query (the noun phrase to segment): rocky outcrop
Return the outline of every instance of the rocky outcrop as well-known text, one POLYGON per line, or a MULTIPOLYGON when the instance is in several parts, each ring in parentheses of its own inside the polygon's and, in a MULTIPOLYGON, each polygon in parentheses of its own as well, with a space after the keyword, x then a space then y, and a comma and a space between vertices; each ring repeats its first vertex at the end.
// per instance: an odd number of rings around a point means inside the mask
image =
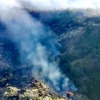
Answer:
POLYGON ((68 98, 62 97, 61 97, 56 93, 53 91, 49 89, 51 88, 43 83, 44 82, 38 81, 36 80, 35 82, 31 82, 31 84, 29 84, 24 88, 23 89, 11 86, 7 86, 5 89, 4 93, 3 94, 3 98, 2 96, 3 100, 11 100, 9 99, 14 100, 65 100, 68 98))

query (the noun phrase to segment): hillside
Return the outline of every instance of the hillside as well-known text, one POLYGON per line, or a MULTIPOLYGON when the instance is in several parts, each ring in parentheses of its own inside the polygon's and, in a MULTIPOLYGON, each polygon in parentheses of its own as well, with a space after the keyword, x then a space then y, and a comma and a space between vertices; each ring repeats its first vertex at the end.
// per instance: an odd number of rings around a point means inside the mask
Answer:
POLYGON ((99 87, 100 81, 99 77, 100 75, 100 65, 99 61, 100 55, 100 27, 100 19, 98 11, 92 10, 66 10, 68 11, 44 12, 39 13, 37 12, 30 12, 32 16, 34 16, 38 19, 43 23, 49 26, 52 31, 56 33, 57 37, 58 40, 61 45, 60 51, 61 53, 60 58, 59 56, 60 62, 59 67, 60 67, 63 73, 64 73, 73 80, 75 84, 78 88, 78 91, 83 94, 87 95, 89 97, 93 100, 99 100, 100 96, 99 94, 100 90, 100 85, 99 87), (47 17, 44 17, 45 16, 47 17))
MULTIPOLYGON (((99 30, 100 25, 100 21, 99 14, 93 12, 95 12, 96 11, 88 10, 84 11, 80 10, 67 10, 65 11, 56 11, 44 12, 28 11, 28 13, 43 24, 43 25, 48 27, 52 32, 54 32, 55 39, 56 39, 60 46, 58 48, 60 52, 58 56, 57 56, 55 60, 59 63, 59 67, 62 72, 63 73, 73 82, 78 89, 78 90, 75 94, 73 100, 88 100, 87 97, 91 100, 99 100, 100 96, 99 94, 100 90, 100 85, 99 87, 100 81, 99 77, 100 73, 100 65, 99 61, 100 55, 100 32, 99 34, 100 28, 99 30)), ((9 94, 9 91, 14 91, 14 96, 18 96, 17 97, 21 95, 23 100, 23 97, 27 98, 27 96, 23 95, 29 93, 34 90, 33 87, 30 87, 31 72, 34 67, 29 63, 25 62, 21 62, 20 58, 21 54, 20 55, 19 49, 16 43, 10 39, 8 33, 7 35, 6 27, 1 21, 0 24, 0 82, 1 100, 5 100, 9 98, 13 94, 9 94), (24 93, 18 93, 23 89, 24 89, 24 93), (1 96, 9 96, 5 99, 1 96)), ((46 95, 42 94, 42 98, 43 100, 47 100, 48 99, 43 99, 44 96, 48 96, 48 94, 50 98, 54 98, 54 100, 60 100, 64 97, 61 95, 57 94, 53 91, 52 90, 51 96, 46 90, 46 95)), ((45 36, 44 40, 45 38, 44 42, 42 39, 42 45, 47 45, 52 41, 48 41, 45 36)), ((39 95, 32 99, 39 99, 36 97, 41 97, 39 93, 38 93, 40 88, 34 88, 38 91, 36 95, 39 95)), ((50 61, 52 61, 52 56, 49 57, 50 61)), ((49 49, 51 50, 50 46, 51 47, 54 47, 50 45, 49 49)), ((41 75, 41 71, 40 70, 39 75, 41 75)), ((34 93, 35 92, 31 92, 33 95, 34 93)), ((29 100, 33 98, 29 98, 28 97, 29 100)), ((31 39, 33 38, 28 37, 31 39)))
MULTIPOLYGON (((64 95, 58 93, 53 90, 52 87, 51 87, 47 85, 42 81, 38 80, 33 77, 32 77, 30 73, 31 73, 32 67, 28 65, 22 65, 20 61, 19 60, 19 55, 18 50, 13 42, 7 38, 5 34, 2 34, 0 37, 1 38, 0 41, 0 100, 68 100, 68 98, 64 95)), ((86 96, 76 93, 74 95, 74 99, 77 100, 88 100, 86 96)))

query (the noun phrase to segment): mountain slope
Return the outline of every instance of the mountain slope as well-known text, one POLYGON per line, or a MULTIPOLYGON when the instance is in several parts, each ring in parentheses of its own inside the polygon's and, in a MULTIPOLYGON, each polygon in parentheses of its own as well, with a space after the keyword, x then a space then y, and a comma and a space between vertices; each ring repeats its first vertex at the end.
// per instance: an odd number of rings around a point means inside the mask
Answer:
POLYGON ((90 9, 88 10, 84 10, 80 9, 82 10, 73 10, 50 12, 30 12, 32 16, 34 16, 39 20, 46 25, 48 25, 52 31, 56 33, 58 41, 62 45, 60 49, 61 54, 59 60, 60 58, 60 63, 59 67, 61 68, 62 72, 66 74, 69 78, 73 80, 78 89, 79 92, 84 94, 94 100, 99 100, 100 96, 99 97, 100 88, 99 83, 100 85, 99 75, 100 77, 100 65, 99 61, 100 57, 100 19, 98 11, 90 9))

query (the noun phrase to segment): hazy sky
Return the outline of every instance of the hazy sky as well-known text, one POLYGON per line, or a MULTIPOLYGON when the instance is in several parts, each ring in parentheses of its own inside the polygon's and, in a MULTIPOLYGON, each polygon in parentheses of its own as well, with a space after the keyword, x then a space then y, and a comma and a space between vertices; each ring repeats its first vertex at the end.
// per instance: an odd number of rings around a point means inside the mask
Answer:
POLYGON ((45 10, 50 10, 57 9, 55 10, 70 8, 99 8, 100 6, 100 0, 8 0, 10 1, 6 0, 0 0, 0 8, 3 7, 1 8, 15 7, 13 6, 21 7, 23 4, 25 8, 27 5, 28 9, 30 6, 32 9, 45 10))

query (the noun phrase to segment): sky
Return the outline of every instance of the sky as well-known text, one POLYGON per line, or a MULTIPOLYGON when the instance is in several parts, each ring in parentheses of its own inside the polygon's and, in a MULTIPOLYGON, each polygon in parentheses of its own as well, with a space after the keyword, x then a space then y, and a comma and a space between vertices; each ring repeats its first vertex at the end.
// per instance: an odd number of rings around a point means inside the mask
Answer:
POLYGON ((0 8, 7 9, 5 8, 17 7, 21 8, 20 7, 22 8, 23 6, 29 8, 30 8, 34 10, 34 9, 41 10, 45 10, 43 11, 48 10, 54 10, 54 9, 58 10, 70 8, 85 8, 83 9, 89 8, 93 8, 95 9, 100 8, 100 0, 8 0, 10 1, 6 0, 0 0, 0 8))
POLYGON ((59 9, 74 8, 99 8, 100 6, 100 1, 98 0, 30 0, 30 1, 30 2, 29 1, 29 0, 22 0, 23 2, 27 2, 32 3, 30 4, 35 7, 37 7, 35 8, 42 10, 40 9, 45 10, 51 10, 55 9, 59 10, 59 9))

